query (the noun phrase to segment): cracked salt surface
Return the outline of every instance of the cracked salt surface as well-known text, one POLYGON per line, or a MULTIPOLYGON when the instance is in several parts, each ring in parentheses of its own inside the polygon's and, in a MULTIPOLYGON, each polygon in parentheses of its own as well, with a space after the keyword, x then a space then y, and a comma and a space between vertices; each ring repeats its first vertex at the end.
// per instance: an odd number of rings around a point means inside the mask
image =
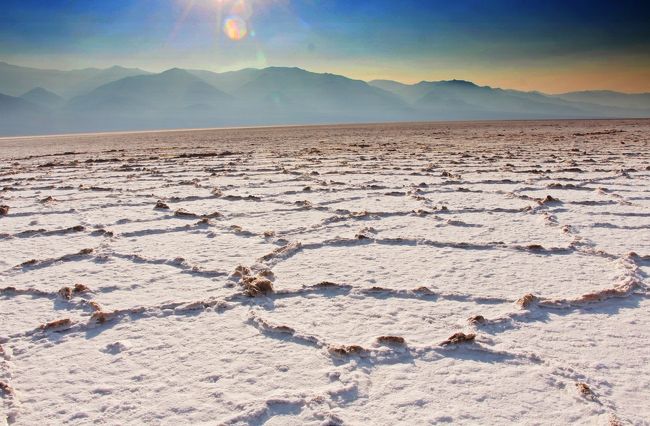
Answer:
POLYGON ((366 244, 338 247, 325 247, 317 246, 312 250, 304 250, 274 267, 277 288, 299 288, 303 283, 314 284, 325 280, 365 288, 376 286, 393 289, 408 290, 424 286, 435 292, 517 300, 522 294, 531 293, 548 297, 561 297, 578 296, 589 291, 610 287, 625 270, 618 271, 614 261, 597 257, 578 254, 532 254, 526 251, 502 249, 491 249, 480 246, 467 248, 445 247, 434 247, 421 243, 403 243, 390 241, 386 244, 366 244), (354 268, 340 268, 343 263, 354 264, 354 268))
POLYGON ((650 271, 650 123, 621 121, 401 124, 92 135, 0 140, 0 205, 9 207, 0 223, 0 423, 18 424, 350 424, 650 424, 650 367, 648 286, 650 271))

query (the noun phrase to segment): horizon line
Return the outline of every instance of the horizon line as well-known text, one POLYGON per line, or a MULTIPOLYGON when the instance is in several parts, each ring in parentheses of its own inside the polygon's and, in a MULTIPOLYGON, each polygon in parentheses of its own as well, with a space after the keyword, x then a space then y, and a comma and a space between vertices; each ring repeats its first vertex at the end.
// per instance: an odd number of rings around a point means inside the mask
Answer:
POLYGON ((330 127, 346 127, 369 126, 396 125, 452 124, 475 123, 514 122, 526 123, 581 121, 650 121, 650 118, 646 117, 635 118, 631 117, 608 117, 604 118, 550 118, 528 119, 486 119, 464 120, 451 120, 397 121, 371 122, 351 122, 300 124, 256 125, 246 126, 203 127, 193 128, 156 129, 140 130, 124 130, 89 132, 80 132, 45 134, 22 135, 8 136, 0 136, 0 142, 10 140, 55 138, 85 136, 117 135, 136 134, 159 133, 188 132, 230 130, 272 129, 293 128, 330 127))

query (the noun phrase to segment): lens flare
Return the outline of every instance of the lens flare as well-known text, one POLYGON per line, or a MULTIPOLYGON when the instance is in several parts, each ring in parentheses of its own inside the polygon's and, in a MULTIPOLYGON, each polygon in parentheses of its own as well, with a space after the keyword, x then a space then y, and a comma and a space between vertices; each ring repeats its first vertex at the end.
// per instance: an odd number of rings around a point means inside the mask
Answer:
POLYGON ((231 16, 224 21, 223 30, 226 36, 232 40, 236 41, 241 40, 246 37, 248 32, 247 25, 244 19, 238 16, 231 16))

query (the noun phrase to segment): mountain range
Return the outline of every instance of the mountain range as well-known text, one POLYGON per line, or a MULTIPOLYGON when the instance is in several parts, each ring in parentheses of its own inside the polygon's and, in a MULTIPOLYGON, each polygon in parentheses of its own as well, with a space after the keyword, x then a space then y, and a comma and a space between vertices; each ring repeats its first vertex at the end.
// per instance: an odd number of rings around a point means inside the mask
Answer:
POLYGON ((584 118, 637 118, 650 117, 650 93, 628 94, 602 90, 576 92, 554 95, 488 87, 461 80, 425 81, 411 85, 388 80, 361 81, 334 74, 309 72, 299 68, 274 67, 218 73, 207 71, 175 68, 159 73, 151 73, 138 69, 115 66, 107 69, 92 68, 68 71, 35 69, 0 62, 0 136, 95 131, 185 128, 254 125, 443 120, 584 118))

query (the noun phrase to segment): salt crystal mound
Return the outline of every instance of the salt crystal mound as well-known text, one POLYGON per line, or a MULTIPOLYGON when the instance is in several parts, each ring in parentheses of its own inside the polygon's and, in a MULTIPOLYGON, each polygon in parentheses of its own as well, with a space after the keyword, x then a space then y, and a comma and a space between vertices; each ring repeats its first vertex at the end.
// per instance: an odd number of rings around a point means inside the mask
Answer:
POLYGON ((593 121, 406 124, 163 132, 0 139, 0 419, 9 424, 62 423, 365 424, 484 423, 547 424, 648 424, 650 391, 647 347, 650 244, 650 125, 647 121, 593 121))

